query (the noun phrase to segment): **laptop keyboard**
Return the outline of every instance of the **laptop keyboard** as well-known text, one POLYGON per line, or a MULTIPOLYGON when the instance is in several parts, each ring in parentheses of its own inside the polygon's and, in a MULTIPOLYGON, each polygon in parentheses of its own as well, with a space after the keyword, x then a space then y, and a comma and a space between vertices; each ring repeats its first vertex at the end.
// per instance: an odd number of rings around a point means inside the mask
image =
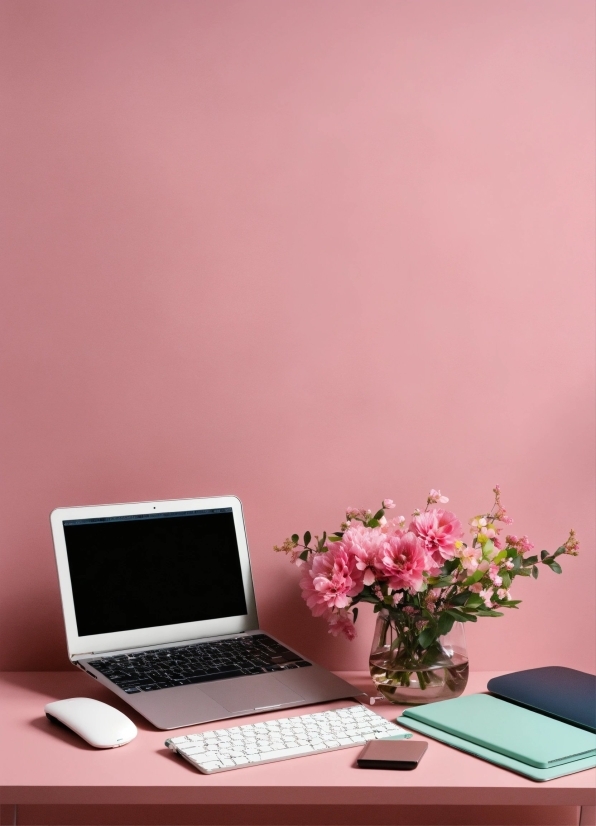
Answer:
POLYGON ((159 690, 171 687, 298 668, 307 667, 312 664, 266 635, 258 634, 224 640, 151 650, 90 661, 88 664, 128 694, 159 690))

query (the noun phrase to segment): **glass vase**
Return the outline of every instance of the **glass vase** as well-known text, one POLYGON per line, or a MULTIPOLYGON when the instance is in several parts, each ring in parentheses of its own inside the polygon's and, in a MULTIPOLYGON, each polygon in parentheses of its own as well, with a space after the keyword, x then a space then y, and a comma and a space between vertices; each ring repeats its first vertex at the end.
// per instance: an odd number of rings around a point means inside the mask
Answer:
POLYGON ((448 633, 439 637, 429 648, 422 648, 418 642, 418 637, 421 621, 419 617, 403 612, 382 610, 378 615, 370 657, 370 672, 378 691, 391 702, 398 704, 424 704, 454 698, 462 694, 468 681, 469 668, 463 623, 456 622, 448 633))

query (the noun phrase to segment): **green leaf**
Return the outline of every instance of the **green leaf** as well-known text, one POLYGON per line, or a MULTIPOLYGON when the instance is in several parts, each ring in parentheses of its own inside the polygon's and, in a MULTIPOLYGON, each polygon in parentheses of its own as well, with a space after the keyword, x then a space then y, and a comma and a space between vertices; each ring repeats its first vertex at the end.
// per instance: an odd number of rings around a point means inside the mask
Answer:
POLYGON ((341 537, 336 535, 331 535, 328 539, 329 542, 337 542, 341 541, 341 537))
POLYGON ((341 532, 334 532, 333 536, 334 536, 340 539, 343 537, 343 531, 339 531, 341 532))
POLYGON ((495 611, 491 609, 484 609, 477 612, 479 617, 497 617, 504 616, 502 612, 495 611))
POLYGON ((553 559, 553 561, 549 563, 549 568, 550 567, 552 571, 558 574, 562 573, 562 569, 560 565, 555 561, 553 559))
POLYGON ((497 564, 506 558, 506 552, 505 550, 501 550, 493 559, 493 563, 497 564))
POLYGON ((567 549, 563 546, 557 549, 553 555, 553 558, 555 558, 561 555, 561 554, 565 554, 566 550, 567 549))
POLYGON ((483 604, 483 600, 479 595, 475 594, 470 594, 466 602, 466 607, 473 609, 478 607, 483 604))
POLYGON ((304 545, 307 546, 308 546, 311 540, 311 534, 308 530, 304 535, 304 545))
POLYGON ((509 574, 505 572, 502 576, 502 586, 505 588, 509 588, 511 584, 511 578, 509 574))
POLYGON ((466 586, 473 584, 479 581, 484 576, 486 572, 481 571, 477 570, 475 573, 468 577, 463 581, 463 585, 466 586))
POLYGON ((353 620, 354 624, 357 620, 358 616, 358 608, 354 607, 353 610, 353 620))
POLYGON ((512 559, 518 556, 518 552, 516 548, 508 547, 505 550, 508 558, 512 558, 512 559))
POLYGON ((452 628, 455 621, 454 618, 445 613, 442 613, 439 618, 438 623, 438 635, 441 636, 445 635, 450 632, 452 628))
POLYGON ((381 518, 384 514, 384 508, 381 508, 375 513, 373 518, 376 520, 380 520, 381 518))
POLYGON ((522 576, 526 576, 526 577, 531 575, 531 571, 528 569, 520 569, 517 573, 517 575, 522 576))
POLYGON ((513 571, 518 572, 519 572, 521 568, 522 558, 518 555, 514 557, 513 558, 513 571))
POLYGON ((307 561, 309 552, 306 550, 305 550, 299 555, 299 559, 304 560, 302 561, 307 561))
POLYGON ((534 556, 526 557, 522 560, 525 564, 526 565, 530 565, 534 564, 538 562, 538 558, 535 554, 534 556))
POLYGON ((462 621, 464 622, 469 621, 476 622, 476 617, 470 614, 466 614, 463 612, 456 609, 446 609, 446 613, 453 617, 458 621, 462 621))
POLYGON ((453 579, 449 576, 445 577, 429 577, 428 583, 431 587, 442 588, 447 587, 453 584, 453 579))
POLYGON ((544 561, 549 555, 548 551, 544 550, 543 549, 540 553, 541 560, 544 561))
POLYGON ((319 537, 319 539, 317 545, 317 549, 319 552, 323 552, 325 543, 327 538, 327 535, 325 531, 320 539, 319 537))
POLYGON ((537 579, 539 575, 539 571, 537 566, 535 564, 532 568, 532 571, 531 571, 533 578, 537 579))
POLYGON ((492 540, 489 539, 484 543, 483 548, 483 556, 487 556, 488 554, 494 550, 494 544, 492 540))
POLYGON ((459 565, 459 559, 454 559, 446 562, 443 567, 446 574, 452 573, 459 565))
MULTIPOLYGON (((374 613, 378 613, 380 611, 385 607, 383 604, 384 603, 376 603, 373 610, 374 613)), ((363 601, 367 601, 369 600, 365 600, 363 601)))
POLYGON ((375 518, 377 517, 369 519, 366 523, 367 526, 372 528, 377 527, 378 527, 380 523, 379 522, 377 518, 375 518))
POLYGON ((295 546, 299 541, 299 535, 297 534, 293 534, 291 537, 291 539, 295 546))
POLYGON ((418 636, 418 642, 422 648, 428 648, 435 640, 437 636, 437 626, 426 626, 418 636))
POLYGON ((470 592, 465 591, 456 595, 449 600, 451 604, 456 605, 463 605, 469 600, 470 596, 470 592))

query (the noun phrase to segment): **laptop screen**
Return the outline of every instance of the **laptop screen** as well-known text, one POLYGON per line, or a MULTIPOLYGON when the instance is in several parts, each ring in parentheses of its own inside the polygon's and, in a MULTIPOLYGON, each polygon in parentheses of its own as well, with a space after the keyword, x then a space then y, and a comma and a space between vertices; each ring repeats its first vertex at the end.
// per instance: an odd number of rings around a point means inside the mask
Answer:
POLYGON ((232 508, 216 509, 68 520, 63 523, 78 635, 85 636, 237 616, 248 614, 232 508))

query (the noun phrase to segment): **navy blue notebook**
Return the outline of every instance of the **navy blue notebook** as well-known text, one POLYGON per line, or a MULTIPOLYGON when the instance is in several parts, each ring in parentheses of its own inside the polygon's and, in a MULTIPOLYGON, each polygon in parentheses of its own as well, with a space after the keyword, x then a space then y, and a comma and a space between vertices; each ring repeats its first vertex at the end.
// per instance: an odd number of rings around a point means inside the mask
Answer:
POLYGON ((488 691, 501 698, 592 732, 596 732, 596 676, 565 667, 551 666, 516 672, 491 679, 487 684, 488 691))

